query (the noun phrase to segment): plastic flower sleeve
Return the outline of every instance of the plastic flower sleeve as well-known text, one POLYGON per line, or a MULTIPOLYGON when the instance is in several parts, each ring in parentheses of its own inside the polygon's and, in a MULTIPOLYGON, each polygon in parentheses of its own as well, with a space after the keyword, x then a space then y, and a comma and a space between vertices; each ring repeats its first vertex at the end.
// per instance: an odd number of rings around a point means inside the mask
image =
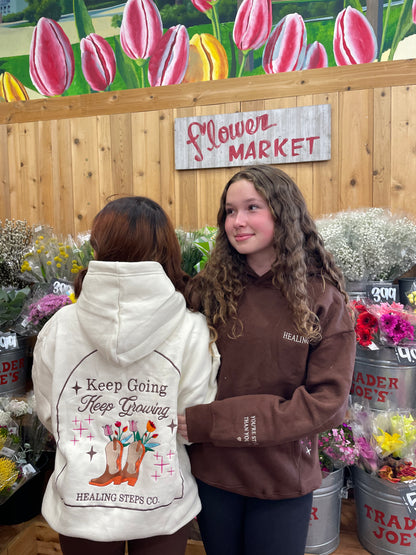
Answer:
POLYGON ((14 331, 22 335, 30 335, 37 334, 49 319, 62 307, 71 304, 75 301, 72 286, 69 284, 58 283, 58 285, 65 285, 66 293, 60 294, 59 289, 56 295, 53 291, 53 284, 38 284, 34 289, 33 296, 27 299, 24 305, 21 313, 17 321, 13 327, 14 331))
POLYGON ((38 473, 37 464, 42 453, 46 449, 51 437, 38 418, 36 412, 36 406, 34 397, 32 393, 26 396, 17 398, 6 396, 0 396, 0 505, 3 503, 25 483, 38 473))

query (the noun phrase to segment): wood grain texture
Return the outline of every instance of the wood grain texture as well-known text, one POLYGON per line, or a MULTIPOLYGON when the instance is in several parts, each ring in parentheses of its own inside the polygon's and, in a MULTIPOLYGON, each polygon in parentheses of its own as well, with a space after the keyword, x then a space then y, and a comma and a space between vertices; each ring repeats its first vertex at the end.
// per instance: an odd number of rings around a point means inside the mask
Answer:
POLYGON ((215 224, 220 196, 226 182, 240 167, 175 171, 175 152, 174 129, 175 118, 251 112, 327 104, 331 105, 331 159, 327 161, 284 164, 278 166, 289 174, 298 184, 314 217, 360 207, 381 206, 416 217, 416 188, 414 184, 416 169, 416 59, 290 73, 126 91, 0 104, 0 218, 26 219, 30 224, 49 224, 59 233, 74 235, 89 230, 95 213, 112 197, 131 194, 148 196, 161 203, 171 217, 175 226, 190 230, 215 224))

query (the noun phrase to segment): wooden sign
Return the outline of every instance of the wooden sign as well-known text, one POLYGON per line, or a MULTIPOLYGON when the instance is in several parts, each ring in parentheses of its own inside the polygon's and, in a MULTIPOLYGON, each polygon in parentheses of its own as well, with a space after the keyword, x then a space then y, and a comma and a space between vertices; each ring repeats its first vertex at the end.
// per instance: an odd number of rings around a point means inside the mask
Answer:
POLYGON ((176 170, 250 165, 257 164, 277 164, 307 162, 331 159, 331 106, 327 104, 273 110, 189 117, 175 119, 175 166, 176 170))

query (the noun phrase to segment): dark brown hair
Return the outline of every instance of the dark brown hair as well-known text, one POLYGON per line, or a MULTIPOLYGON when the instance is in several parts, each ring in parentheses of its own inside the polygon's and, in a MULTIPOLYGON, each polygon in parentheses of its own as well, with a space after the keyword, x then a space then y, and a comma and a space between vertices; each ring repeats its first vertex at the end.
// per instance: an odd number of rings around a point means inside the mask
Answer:
MULTIPOLYGON (((160 263, 177 290, 183 293, 187 279, 185 272, 181 268, 181 251, 174 228, 168 216, 161 206, 149 198, 137 196, 119 198, 108 203, 95 217, 92 225, 90 241, 95 253, 95 259, 101 261, 135 262, 144 261, 155 261, 160 263)), ((74 285, 76 298, 80 294, 83 279, 87 270, 83 270, 78 275, 74 285)))

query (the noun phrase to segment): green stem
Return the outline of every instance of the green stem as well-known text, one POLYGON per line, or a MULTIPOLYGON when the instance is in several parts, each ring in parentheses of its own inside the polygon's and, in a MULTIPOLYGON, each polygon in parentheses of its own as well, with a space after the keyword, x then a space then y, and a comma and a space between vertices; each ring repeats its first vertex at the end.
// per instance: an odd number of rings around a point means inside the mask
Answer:
POLYGON ((239 71, 237 77, 241 77, 243 72, 245 63, 250 50, 245 50, 247 51, 242 51, 242 54, 243 56, 239 71))
POLYGON ((144 67, 147 61, 148 60, 142 59, 137 59, 136 61, 139 68, 139 83, 140 87, 138 88, 144 88, 145 86, 145 80, 144 67))
POLYGON ((390 13, 391 4, 391 0, 389 0, 388 3, 385 19, 383 15, 383 29, 382 36, 379 53, 378 60, 380 62, 381 58, 383 51, 384 46, 387 27, 388 22, 390 13))
POLYGON ((218 13, 217 9, 215 5, 213 5, 212 10, 213 17, 212 18, 214 34, 214 36, 220 43, 221 41, 221 34, 218 13))

